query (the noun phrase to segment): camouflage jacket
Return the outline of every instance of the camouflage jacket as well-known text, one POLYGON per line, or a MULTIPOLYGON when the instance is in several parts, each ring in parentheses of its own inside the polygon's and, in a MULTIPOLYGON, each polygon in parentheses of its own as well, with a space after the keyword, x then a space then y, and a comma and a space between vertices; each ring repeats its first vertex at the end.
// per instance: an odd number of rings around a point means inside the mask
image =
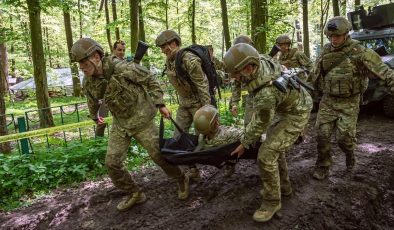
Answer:
POLYGON ((262 134, 266 132, 274 117, 297 116, 307 116, 311 110, 312 104, 312 99, 308 92, 302 87, 298 90, 289 87, 286 93, 284 93, 279 90, 272 84, 272 80, 276 79, 279 75, 281 70, 280 65, 269 65, 263 61, 260 62, 262 64, 255 74, 255 79, 248 83, 247 88, 249 92, 253 97, 253 103, 254 115, 251 121, 248 125, 245 130, 244 136, 241 140, 242 145, 246 148, 248 148, 260 139, 262 134))
MULTIPOLYGON (((107 85, 104 96, 105 102, 108 108, 111 112, 114 118, 114 123, 118 128, 133 132, 137 131, 145 126, 147 122, 151 121, 154 117, 157 111, 156 105, 164 105, 163 96, 163 92, 160 87, 159 84, 145 67, 131 62, 122 61, 117 63, 109 58, 103 58, 103 70, 104 74, 100 77, 106 80, 107 85)), ((100 106, 97 100, 87 95, 89 108, 97 108, 100 106)))
POLYGON ((371 49, 363 47, 358 41, 354 40, 349 37, 341 47, 335 48, 328 44, 325 45, 322 53, 316 62, 315 68, 313 70, 312 75, 315 88, 324 94, 326 94, 337 97, 349 97, 354 95, 363 93, 366 89, 368 85, 368 77, 377 77, 385 81, 390 91, 394 93, 394 70, 390 69, 387 65, 383 63, 380 56, 376 52, 371 49), (324 74, 321 72, 329 68, 336 60, 340 59, 346 55, 345 59, 329 71, 324 74))
POLYGON ((206 135, 200 134, 199 137, 199 141, 197 149, 194 151, 197 151, 209 148, 216 147, 222 145, 233 143, 240 140, 243 136, 243 130, 234 127, 228 126, 219 126, 219 127, 215 135, 210 140, 206 135))
MULTIPOLYGON (((302 52, 297 49, 298 48, 294 48, 289 50, 289 52, 285 53, 280 53, 278 60, 280 64, 285 66, 287 68, 303 68, 310 72, 311 72, 313 68, 313 64, 311 60, 302 52)), ((307 81, 307 74, 303 74, 299 76, 302 80, 307 81)))
MULTIPOLYGON (((236 81, 234 81, 234 84, 232 90, 232 95, 230 101, 230 110, 232 106, 237 106, 241 99, 242 88, 246 87, 240 82, 236 81)), ((276 63, 276 60, 273 59, 269 56, 264 54, 260 54, 260 59, 265 60, 269 60, 272 62, 276 63)))
POLYGON ((177 92, 179 96, 179 101, 180 105, 187 108, 194 107, 200 107, 204 105, 210 104, 209 85, 207 77, 203 71, 201 64, 201 59, 197 56, 190 52, 186 51, 182 58, 182 66, 188 73, 190 77, 192 84, 190 84, 188 80, 182 77, 176 75, 175 66, 175 60, 167 60, 167 68, 166 73, 171 83, 177 92))

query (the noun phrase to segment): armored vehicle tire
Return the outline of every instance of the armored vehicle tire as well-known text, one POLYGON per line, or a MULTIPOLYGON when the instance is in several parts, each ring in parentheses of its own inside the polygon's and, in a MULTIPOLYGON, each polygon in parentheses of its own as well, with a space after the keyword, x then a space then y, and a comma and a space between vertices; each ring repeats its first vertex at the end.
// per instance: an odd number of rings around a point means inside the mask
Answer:
POLYGON ((383 100, 383 109, 384 113, 387 117, 394 118, 394 95, 387 95, 383 100))

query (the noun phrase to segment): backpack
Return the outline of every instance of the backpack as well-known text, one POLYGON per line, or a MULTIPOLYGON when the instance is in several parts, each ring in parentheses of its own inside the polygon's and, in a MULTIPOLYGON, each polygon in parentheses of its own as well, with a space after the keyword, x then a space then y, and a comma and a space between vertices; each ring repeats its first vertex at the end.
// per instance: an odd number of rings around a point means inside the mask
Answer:
POLYGON ((209 92, 211 99, 211 104, 216 107, 217 107, 215 95, 215 89, 219 90, 218 91, 219 98, 221 98, 219 87, 218 78, 214 64, 211 59, 208 49, 204 46, 195 44, 182 49, 176 54, 175 63, 176 74, 187 81, 192 87, 191 87, 194 94, 197 94, 197 90, 194 86, 189 75, 186 70, 182 68, 182 62, 183 52, 187 51, 191 52, 196 55, 201 59, 202 63, 202 68, 204 72, 208 79, 209 85, 209 92))

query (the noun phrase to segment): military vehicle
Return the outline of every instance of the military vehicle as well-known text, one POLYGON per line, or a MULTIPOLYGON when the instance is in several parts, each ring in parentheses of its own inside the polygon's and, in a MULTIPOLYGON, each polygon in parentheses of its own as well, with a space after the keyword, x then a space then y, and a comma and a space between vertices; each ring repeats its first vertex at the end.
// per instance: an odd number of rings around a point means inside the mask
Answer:
MULTIPOLYGON (((351 35, 352 38, 361 42, 367 47, 375 50, 382 58, 383 62, 387 64, 392 69, 394 69, 394 3, 387 4, 376 6, 365 10, 363 6, 353 12, 349 12, 347 16, 353 27, 353 31, 351 35)), ((382 102, 384 112, 386 116, 394 118, 394 95, 390 95, 384 81, 371 76, 367 89, 363 96, 363 100, 362 104, 365 105, 374 102, 382 102)))

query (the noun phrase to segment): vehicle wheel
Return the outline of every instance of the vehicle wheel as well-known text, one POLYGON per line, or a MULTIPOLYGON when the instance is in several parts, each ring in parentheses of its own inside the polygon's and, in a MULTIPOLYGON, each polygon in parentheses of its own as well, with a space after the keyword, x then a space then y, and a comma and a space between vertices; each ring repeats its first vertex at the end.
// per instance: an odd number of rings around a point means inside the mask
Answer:
POLYGON ((391 118, 394 118, 394 95, 387 95, 383 100, 383 110, 385 115, 391 118))

